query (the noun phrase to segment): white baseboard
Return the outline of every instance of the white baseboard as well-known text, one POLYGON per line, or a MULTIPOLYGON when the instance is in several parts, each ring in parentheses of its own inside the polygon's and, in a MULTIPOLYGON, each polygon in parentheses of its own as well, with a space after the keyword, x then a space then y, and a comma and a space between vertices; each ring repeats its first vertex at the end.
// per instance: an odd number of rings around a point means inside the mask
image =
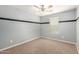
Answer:
POLYGON ((43 38, 45 38, 58 41, 71 44, 75 44, 76 46, 76 43, 74 42, 72 42, 64 40, 60 40, 56 38, 52 38, 44 36, 40 36, 43 38))
POLYGON ((34 38, 21 42, 10 46, 0 49, 0 51, 6 50, 12 48, 23 44, 31 41, 37 39, 41 37, 34 37, 34 38))

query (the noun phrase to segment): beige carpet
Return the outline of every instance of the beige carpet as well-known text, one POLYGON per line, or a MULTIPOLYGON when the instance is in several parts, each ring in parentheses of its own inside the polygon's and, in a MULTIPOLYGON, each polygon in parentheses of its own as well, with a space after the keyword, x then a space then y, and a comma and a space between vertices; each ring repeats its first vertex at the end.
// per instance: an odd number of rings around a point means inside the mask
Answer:
POLYGON ((8 53, 15 54, 73 54, 77 53, 77 50, 75 45, 74 44, 70 44, 57 41, 43 38, 39 38, 41 39, 37 39, 30 42, 26 43, 22 45, 17 46, 13 48, 11 48, 7 50, 4 51, 7 51, 8 53))

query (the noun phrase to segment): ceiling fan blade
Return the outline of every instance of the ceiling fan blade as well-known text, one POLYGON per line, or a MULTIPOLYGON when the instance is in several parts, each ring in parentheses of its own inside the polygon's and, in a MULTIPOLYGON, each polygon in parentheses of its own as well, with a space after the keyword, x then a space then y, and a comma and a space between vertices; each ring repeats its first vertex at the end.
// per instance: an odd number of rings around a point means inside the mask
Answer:
POLYGON ((41 9, 40 8, 40 7, 34 5, 34 7, 41 9))

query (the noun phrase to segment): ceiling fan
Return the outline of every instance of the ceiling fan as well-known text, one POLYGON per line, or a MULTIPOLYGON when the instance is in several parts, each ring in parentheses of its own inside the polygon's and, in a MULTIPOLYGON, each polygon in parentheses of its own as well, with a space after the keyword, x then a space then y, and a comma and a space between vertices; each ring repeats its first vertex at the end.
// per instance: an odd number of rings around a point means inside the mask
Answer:
POLYGON ((43 11, 48 11, 52 8, 54 7, 51 5, 46 5, 48 6, 44 5, 40 5, 38 6, 34 5, 34 7, 38 8, 40 11, 45 12, 43 11))

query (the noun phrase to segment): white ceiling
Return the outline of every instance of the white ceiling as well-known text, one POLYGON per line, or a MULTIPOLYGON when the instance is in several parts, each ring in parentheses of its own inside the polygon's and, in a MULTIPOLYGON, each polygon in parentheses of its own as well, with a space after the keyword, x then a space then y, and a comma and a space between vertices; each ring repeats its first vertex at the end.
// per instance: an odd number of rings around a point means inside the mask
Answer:
POLYGON ((78 6, 76 5, 53 5, 52 11, 48 12, 44 12, 43 14, 40 13, 37 8, 36 8, 32 5, 12 5, 12 6, 24 11, 26 11, 24 12, 30 11, 30 13, 32 13, 36 15, 41 16, 52 14, 65 11, 68 10, 74 9, 78 6))

